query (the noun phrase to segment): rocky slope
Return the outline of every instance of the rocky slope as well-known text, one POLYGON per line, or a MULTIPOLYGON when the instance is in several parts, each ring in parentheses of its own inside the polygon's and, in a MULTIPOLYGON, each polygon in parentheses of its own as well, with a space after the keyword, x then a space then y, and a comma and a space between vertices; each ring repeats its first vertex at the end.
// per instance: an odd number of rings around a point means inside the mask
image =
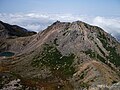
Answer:
POLYGON ((0 22, 0 38, 4 39, 5 38, 12 38, 19 37, 30 36, 36 34, 36 32, 26 30, 26 29, 16 25, 12 25, 5 23, 1 21, 0 22))
POLYGON ((29 39, 30 38, 25 36, 31 36, 37 33, 33 31, 29 31, 23 28, 16 25, 12 25, 5 23, 1 21, 0 22, 0 52, 5 51, 11 51, 18 52, 22 50, 22 49, 26 44, 26 43, 30 41, 29 39), (21 38, 18 38, 19 37, 21 38))
MULTIPOLYGON (((63 22, 57 21, 50 26, 46 29, 33 36, 28 37, 24 39, 20 38, 14 39, 18 41, 23 40, 22 44, 25 44, 22 49, 19 53, 12 57, 10 57, 2 58, 0 64, 2 65, 0 71, 3 73, 7 72, 8 73, 6 77, 9 78, 11 74, 12 76, 10 77, 15 77, 11 80, 17 79, 16 78, 21 80, 21 84, 22 84, 24 88, 38 89, 53 90, 60 90, 58 89, 65 90, 75 90, 90 89, 90 87, 94 87, 100 85, 111 85, 120 81, 120 43, 119 43, 109 34, 100 28, 96 26, 92 26, 83 22, 79 21, 73 22, 71 23, 67 22, 63 22)), ((0 86, 4 88, 4 85, 0 86)), ((15 49, 19 49, 19 47, 15 49)))

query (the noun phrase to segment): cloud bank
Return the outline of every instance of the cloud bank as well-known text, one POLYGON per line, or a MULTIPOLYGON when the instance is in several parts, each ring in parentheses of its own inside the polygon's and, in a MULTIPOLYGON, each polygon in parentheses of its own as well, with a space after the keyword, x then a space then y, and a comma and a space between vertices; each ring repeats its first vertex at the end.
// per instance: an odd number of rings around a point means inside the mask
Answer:
POLYGON ((111 33, 113 35, 120 34, 120 18, 107 18, 98 16, 93 19, 93 24, 101 27, 106 31, 109 33, 111 33))
POLYGON ((99 16, 91 17, 93 16, 81 15, 65 14, 49 14, 43 13, 45 14, 37 13, 18 13, 12 14, 0 13, 0 20, 1 20, 10 24, 15 24, 23 27, 29 30, 37 31, 38 32, 44 29, 49 25, 50 25, 57 20, 62 21, 68 22, 68 21, 70 22, 79 20, 89 23, 89 24, 98 26, 102 28, 107 32, 113 35, 114 36, 119 36, 120 34, 120 17, 116 17, 112 18, 110 17, 108 18, 99 16))

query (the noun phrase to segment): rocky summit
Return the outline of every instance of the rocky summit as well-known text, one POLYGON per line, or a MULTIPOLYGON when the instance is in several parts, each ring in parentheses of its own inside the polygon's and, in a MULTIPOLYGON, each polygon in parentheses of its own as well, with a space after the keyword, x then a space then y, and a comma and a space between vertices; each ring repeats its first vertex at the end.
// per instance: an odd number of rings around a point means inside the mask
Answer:
POLYGON ((14 55, 10 56, 0 56, 0 89, 3 90, 19 90, 17 89, 24 90, 120 90, 120 54, 120 43, 116 39, 99 27, 90 25, 81 21, 69 22, 63 22, 57 21, 44 30, 36 34, 25 35, 27 37, 23 37, 27 30, 23 30, 24 34, 17 31, 20 26, 13 26, 9 29, 6 25, 0 24, 0 34, 1 38, 5 38, 6 40, 0 42, 0 53, 7 52, 14 52, 14 55), (18 36, 14 38, 7 38, 6 39, 5 34, 3 33, 7 32, 7 36, 18 36), (7 29, 11 30, 9 35, 7 29), (15 33, 16 35, 12 34, 15 33))

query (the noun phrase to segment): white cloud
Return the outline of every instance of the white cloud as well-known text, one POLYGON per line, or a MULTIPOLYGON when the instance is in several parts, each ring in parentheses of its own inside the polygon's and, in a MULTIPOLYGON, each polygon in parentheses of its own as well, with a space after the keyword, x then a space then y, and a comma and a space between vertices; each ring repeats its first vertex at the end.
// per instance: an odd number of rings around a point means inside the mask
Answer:
POLYGON ((98 16, 93 19, 93 24, 101 27, 109 33, 110 33, 114 36, 119 33, 120 35, 120 18, 107 18, 98 16))
POLYGON ((70 21, 69 22, 80 20, 88 23, 94 25, 96 25, 102 28, 106 31, 110 33, 114 36, 117 34, 118 36, 118 32, 120 35, 120 17, 113 18, 99 17, 101 16, 92 17, 85 15, 87 16, 83 15, 79 15, 65 14, 49 14, 43 13, 45 14, 35 13, 21 13, 11 14, 1 13, 0 16, 0 20, 1 20, 8 23, 12 24, 16 24, 26 28, 26 29, 30 30, 37 31, 37 32, 44 29, 49 25, 56 21, 56 20, 63 21, 68 21, 66 22, 70 21))
POLYGON ((27 13, 23 14, 25 13, 21 13, 11 14, 1 13, 0 16, 0 20, 1 20, 8 23, 12 24, 16 24, 25 28, 29 30, 33 30, 38 32, 39 31, 44 29, 49 25, 56 21, 56 20, 65 21, 70 21, 68 22, 79 20, 83 20, 84 18, 84 16, 73 15, 69 14, 47 14, 31 13, 27 13))

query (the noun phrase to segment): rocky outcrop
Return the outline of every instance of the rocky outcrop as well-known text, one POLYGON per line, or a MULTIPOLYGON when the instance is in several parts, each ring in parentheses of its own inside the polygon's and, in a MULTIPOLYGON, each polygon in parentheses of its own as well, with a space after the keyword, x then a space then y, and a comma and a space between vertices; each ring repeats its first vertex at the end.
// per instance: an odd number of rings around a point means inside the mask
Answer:
POLYGON ((110 86, 106 85, 99 85, 92 87, 91 87, 87 90, 120 90, 120 82, 116 83, 110 86))

